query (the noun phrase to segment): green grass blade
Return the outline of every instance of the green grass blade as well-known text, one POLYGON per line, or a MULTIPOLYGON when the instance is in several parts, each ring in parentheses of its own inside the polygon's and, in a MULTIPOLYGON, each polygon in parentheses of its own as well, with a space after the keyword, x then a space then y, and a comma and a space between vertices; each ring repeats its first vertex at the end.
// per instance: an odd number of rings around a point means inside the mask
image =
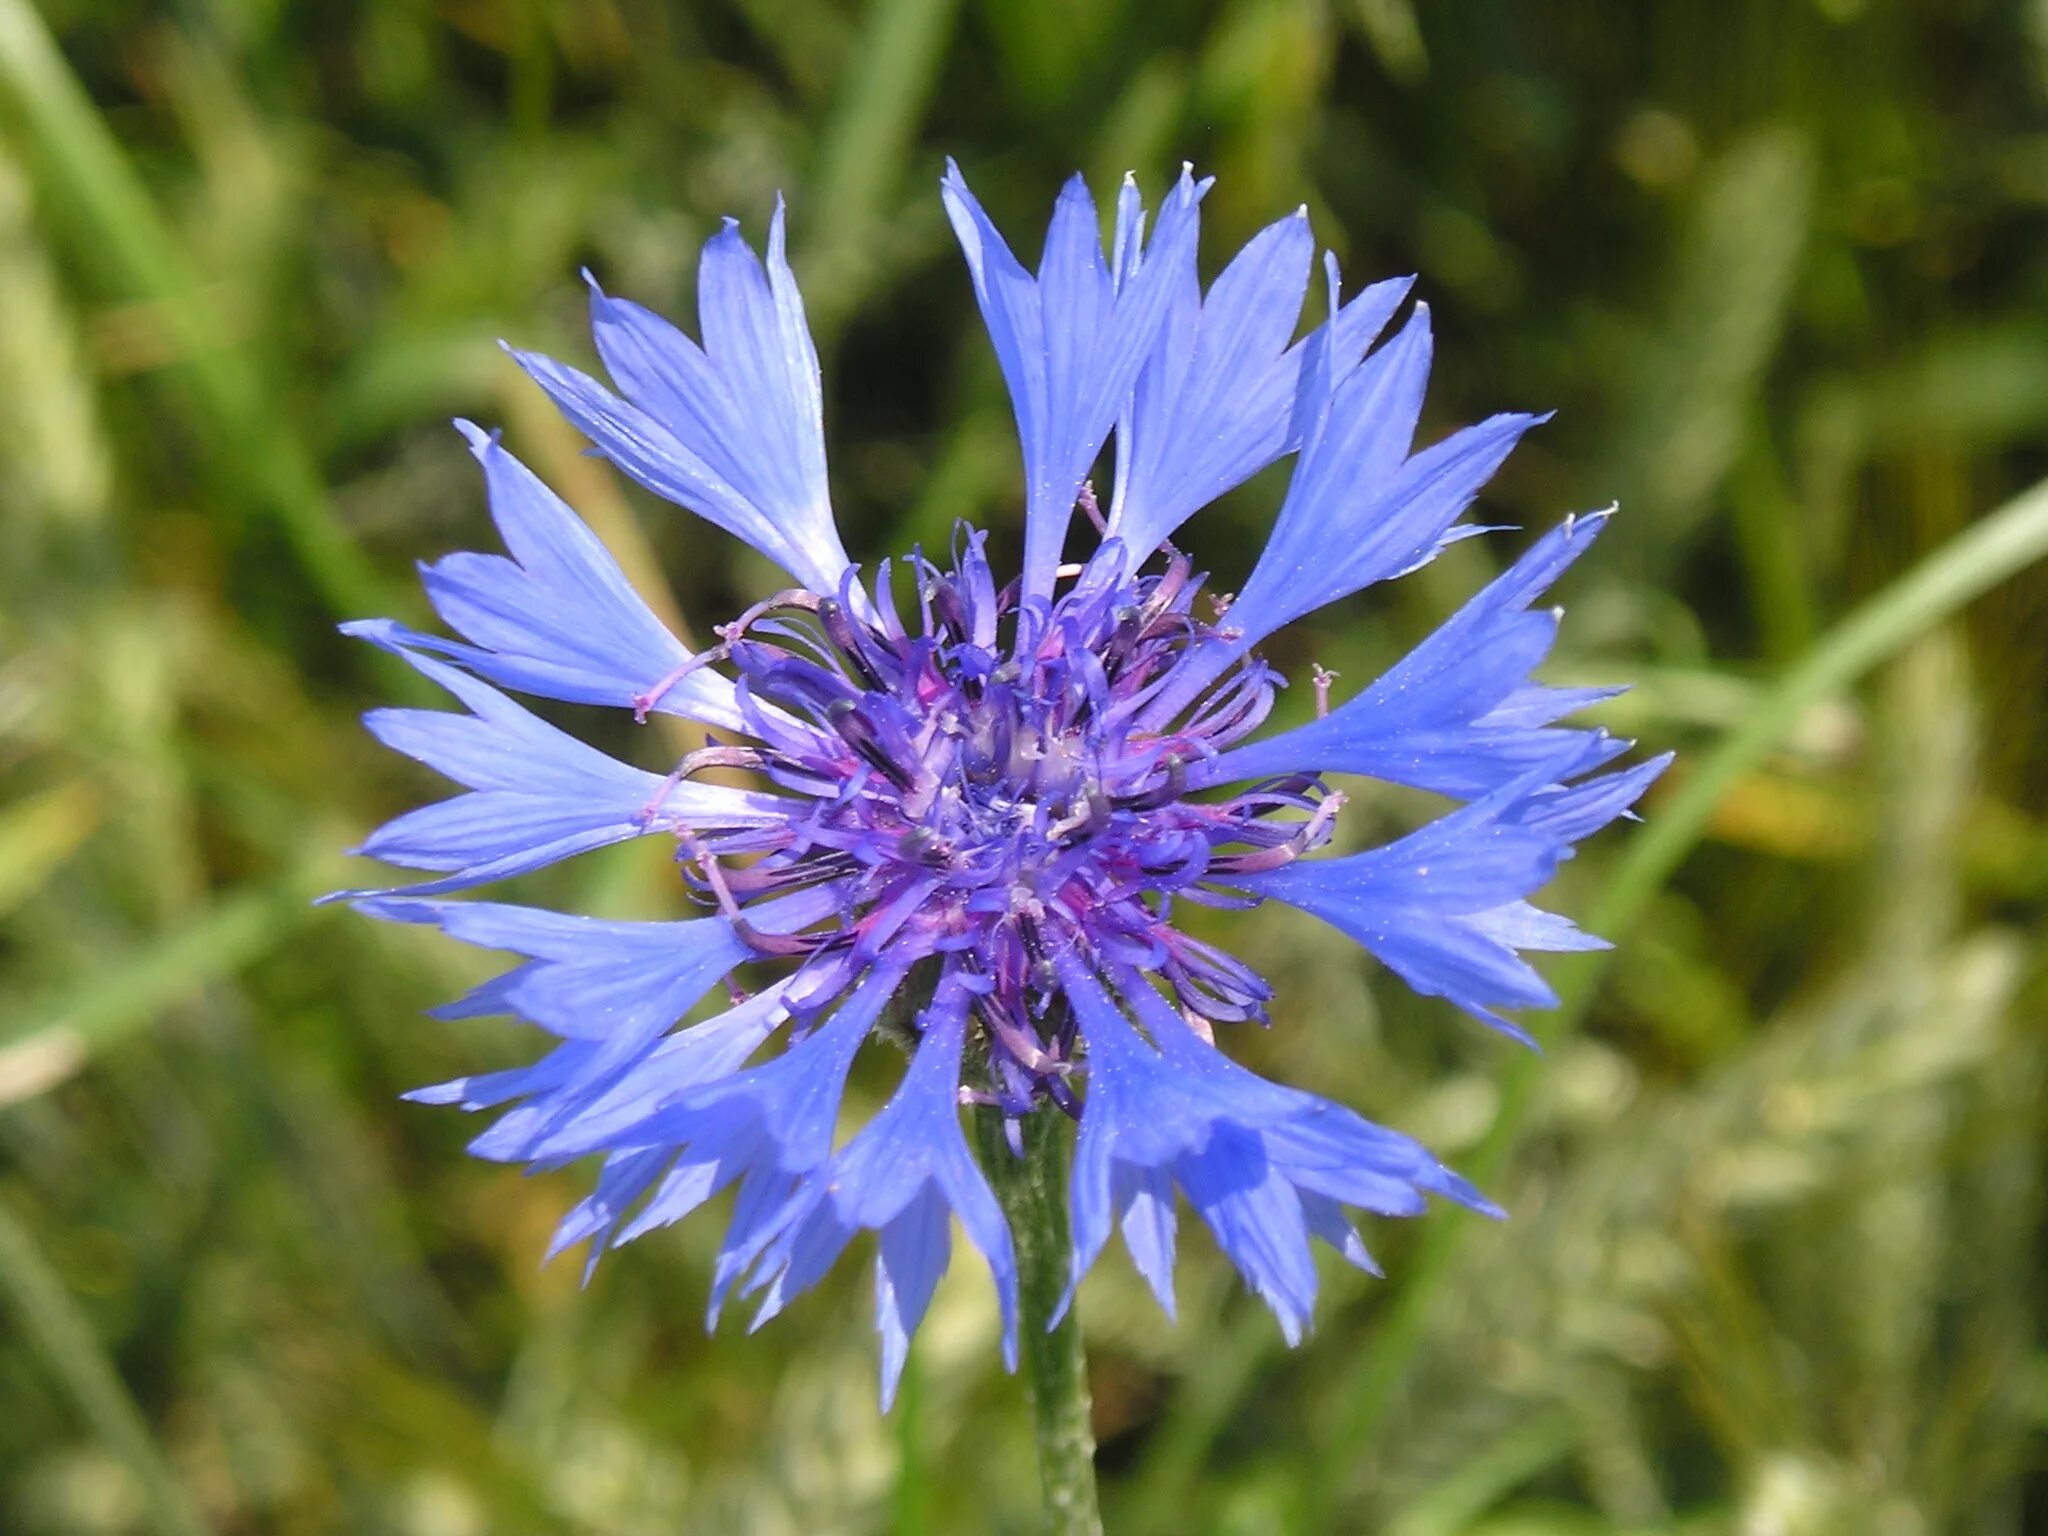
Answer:
POLYGON ((81 1413, 109 1448, 129 1469, 153 1516, 155 1528, 167 1536, 205 1536, 209 1529, 155 1442, 137 1404, 99 1346, 91 1328, 30 1233, 4 1206, 0 1206, 0 1290, 22 1329, 81 1413))
MULTIPOLYGON (((878 276, 875 240, 884 209, 903 177, 918 122, 929 104, 958 10, 957 0, 885 0, 871 7, 823 133, 816 175, 816 207, 807 217, 805 289, 810 320, 827 341, 878 276)), ((938 166, 928 167, 935 183, 938 166)))
POLYGON ((91 786, 78 779, 26 798, 0 811, 0 918, 30 898, 82 843, 99 823, 102 808, 91 786))
POLYGON ((116 957, 89 978, 31 1014, 29 1021, 0 1040, 0 1107, 36 1095, 80 1069, 97 1052, 145 1027, 167 1008, 202 987, 233 975, 327 911, 310 906, 311 897, 331 882, 313 878, 314 867, 327 871, 327 861, 320 859, 271 888, 244 889, 223 898, 201 915, 134 953, 116 957))
POLYGON ((1509 1492, 1567 1457, 1579 1442, 1577 1428, 1563 1411, 1552 1411, 1520 1423, 1481 1447, 1474 1455, 1389 1519, 1385 1527, 1386 1536, 1460 1536, 1509 1492))
POLYGON ((312 461, 272 407, 271 395, 243 355, 220 344, 226 329, 157 208, 29 0, 0 0, 0 104, 38 155, 46 201, 69 210, 76 221, 75 242, 133 297, 154 303, 189 372, 207 435, 232 462, 232 475, 278 523, 313 585, 337 617, 352 617, 394 611, 380 578, 335 517, 324 485, 312 461))

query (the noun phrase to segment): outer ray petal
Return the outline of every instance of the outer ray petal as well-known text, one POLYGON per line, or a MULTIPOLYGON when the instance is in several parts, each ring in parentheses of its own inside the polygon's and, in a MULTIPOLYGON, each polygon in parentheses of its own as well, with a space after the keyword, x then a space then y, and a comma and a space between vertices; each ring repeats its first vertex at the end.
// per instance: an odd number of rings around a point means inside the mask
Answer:
POLYGON ((1547 657, 1557 629, 1556 612, 1530 612, 1530 605, 1593 541, 1607 521, 1605 513, 1568 520, 1543 538, 1382 677, 1326 716, 1195 765, 1188 778, 1197 787, 1295 772, 1354 772, 1463 798, 1482 794, 1592 741, 1590 733, 1547 728, 1551 721, 1587 695, 1530 685, 1528 674, 1547 657))
POLYGON ((1019 263, 950 161, 941 192, 970 270, 978 301, 1013 401, 1024 456, 1026 487, 1026 549, 1022 588, 1028 597, 1049 597, 1075 500, 1161 330, 1184 252, 1191 252, 1196 238, 1196 207, 1207 186, 1186 176, 1167 200, 1158 231, 1136 276, 1118 286, 1101 248, 1093 198, 1078 175, 1062 190, 1035 277, 1019 263))
POLYGON ((1335 310, 1335 318, 1307 339, 1290 345, 1307 281, 1312 244, 1305 210, 1255 235, 1202 298, 1191 249, 1183 257, 1165 333, 1140 377, 1119 431, 1117 477, 1111 527, 1140 559, 1154 551, 1187 517, 1301 444, 1298 402, 1304 363, 1330 355, 1349 368, 1398 307, 1413 279, 1376 283, 1335 310))
MULTIPOLYGON (((702 831, 773 824, 788 813, 781 798, 722 786, 675 784, 619 762, 552 727, 470 674, 394 644, 390 648, 469 707, 468 715, 407 709, 373 710, 364 721, 379 740, 464 786, 471 792, 406 814, 375 831, 356 852, 407 867, 450 872, 443 878, 407 888, 415 896, 439 894, 526 872, 587 850, 654 832, 687 828, 702 831)), ((374 893, 342 892, 332 900, 374 893)))
POLYGON ((523 1128, 524 1138, 514 1156, 558 1163, 601 1145, 610 1149, 607 1163, 633 1169, 633 1199, 653 1191, 637 1216, 614 1194, 602 1199, 602 1220, 593 1221, 594 1211, 571 1212, 556 1247, 601 1234, 600 1247, 623 1242, 680 1219, 736 1180, 743 1186, 714 1281, 713 1311, 744 1265, 732 1261, 736 1251, 758 1251, 757 1233, 784 1205, 794 1181, 826 1158, 850 1063, 904 976, 902 967, 878 967, 868 972, 820 1026, 759 1066, 714 1074, 744 1058, 791 1010, 792 989, 786 982, 666 1042, 653 1067, 673 1079, 662 1092, 642 1093, 640 1083, 618 1074, 598 1085, 602 1091, 554 1112, 545 1126, 523 1128), (704 1029, 717 1031, 694 1053, 682 1043, 704 1029), (582 1122, 585 1114, 605 1120, 604 1132, 582 1122))
MULTIPOLYGON (((657 1034, 667 1029, 720 978, 757 955, 726 916, 710 916, 680 921, 616 921, 501 903, 412 898, 403 894, 357 900, 356 909, 384 920, 434 925, 465 943, 519 954, 526 962, 435 1012, 443 1019, 509 1012, 566 1039, 601 1040, 657 1034)), ((780 934, 799 932, 842 909, 844 891, 829 885, 756 906, 747 913, 748 924, 759 931, 780 934)))
MULTIPOLYGON (((656 681, 674 673, 691 656, 631 587, 614 559, 585 524, 497 440, 466 421, 457 422, 484 471, 491 512, 510 557, 460 552, 422 567, 422 579, 439 615, 470 644, 418 634, 388 620, 362 621, 342 628, 380 644, 443 655, 501 686, 566 701, 633 708, 656 681)), ((669 690, 651 707, 735 730, 744 728, 729 680, 700 669, 669 690)))
POLYGON ((779 1215, 760 1230, 758 1268, 747 1289, 768 1292, 767 1316, 817 1280, 857 1231, 876 1230, 881 1236, 877 1267, 877 1325, 883 1340, 882 1404, 885 1412, 892 1402, 909 1341, 949 1260, 949 1217, 955 1213, 992 1270, 1003 1318, 1005 1359, 1015 1368, 1017 1263, 1003 1214, 961 1131, 957 1093, 969 990, 957 969, 943 979, 921 1021, 922 1036, 908 1073, 887 1106, 839 1153, 800 1183, 779 1215))
POLYGON ((1410 456, 1432 350, 1427 307, 1420 304, 1407 326, 1341 379, 1328 352, 1303 369, 1299 415, 1303 438, 1292 481, 1266 547, 1229 612, 1229 631, 1202 647, 1147 712, 1159 724, 1176 716, 1230 665, 1279 628, 1333 601, 1426 564, 1446 545, 1480 530, 1453 526, 1527 429, 1547 418, 1522 414, 1499 414, 1410 456))
POLYGON ((704 246, 698 279, 702 347, 647 309, 607 297, 592 283, 592 321, 601 357, 624 393, 623 400, 582 373, 538 354, 514 351, 515 358, 608 458, 647 489, 692 510, 749 543, 814 591, 833 592, 849 563, 835 526, 826 481, 819 368, 798 291, 784 255, 784 214, 778 201, 765 267, 731 221, 704 246))
MULTIPOLYGON (((444 1019, 506 1012, 535 1023, 567 1042, 531 1067, 423 1090, 413 1097, 482 1109, 515 1097, 528 1099, 475 1141, 474 1152, 500 1161, 563 1160, 595 1151, 663 1144, 659 1137, 636 1136, 638 1126, 667 1108, 685 1086, 729 1075, 788 1015, 785 980, 703 1024, 668 1036, 668 1031, 719 979, 756 955, 727 918, 713 917, 680 922, 613 922, 509 905, 384 897, 358 902, 360 909, 386 920, 435 924, 465 942, 522 954, 526 962, 435 1012, 444 1019)), ((841 893, 825 887, 760 905, 748 917, 757 932, 789 933, 811 925, 837 909, 841 893)))
POLYGON ((1299 861, 1232 881, 1259 895, 1277 898, 1319 916, 1359 942, 1421 994, 1445 997, 1476 1018, 1526 1043, 1528 1035, 1493 1011, 1499 1007, 1554 1006, 1556 997, 1516 949, 1582 947, 1584 936, 1532 917, 1524 899, 1547 881, 1578 840, 1625 811, 1669 761, 1667 757, 1561 789, 1558 784, 1605 750, 1598 741, 1573 758, 1541 764, 1519 779, 1383 848, 1341 858, 1299 861))
POLYGON ((1322 1235, 1355 1263, 1364 1252, 1339 1207, 1350 1203, 1387 1214, 1415 1215, 1427 1190, 1491 1212, 1492 1207, 1415 1143, 1313 1095, 1274 1085, 1237 1066, 1197 1038, 1146 978, 1130 969, 1116 973, 1120 1007, 1081 960, 1069 954, 1059 965, 1060 984, 1087 1041, 1088 1085, 1070 1180, 1071 1270, 1061 1314, 1108 1239, 1112 1221, 1121 1219, 1134 1260, 1171 1314, 1172 1189, 1184 1193, 1250 1286, 1268 1302, 1290 1343, 1298 1341, 1311 1320, 1316 1286, 1308 1238, 1322 1235), (1133 1008, 1153 1037, 1148 1044, 1123 1012, 1133 1008))

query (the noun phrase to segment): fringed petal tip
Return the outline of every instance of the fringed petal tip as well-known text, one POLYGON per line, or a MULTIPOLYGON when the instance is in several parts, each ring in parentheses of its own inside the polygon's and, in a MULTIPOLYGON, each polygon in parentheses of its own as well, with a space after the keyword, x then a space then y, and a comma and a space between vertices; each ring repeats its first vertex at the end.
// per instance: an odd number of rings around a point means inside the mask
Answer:
POLYGON ((465 440, 474 456, 482 460, 494 449, 501 445, 502 429, 485 429, 465 418, 452 418, 451 424, 465 440))
POLYGON ((1074 1254, 1059 1314, 1063 1316, 1084 1276, 1119 1223, 1132 1259, 1171 1317, 1175 1194, 1185 1197, 1254 1292, 1265 1300, 1290 1344, 1308 1335, 1318 1286, 1308 1244, 1318 1238, 1365 1272, 1378 1272, 1344 1209, 1349 1206, 1395 1215, 1420 1215, 1432 1193, 1492 1214, 1499 1209, 1411 1141, 1314 1095, 1273 1084, 1234 1064, 1193 1031, 1168 1000, 1138 971, 1115 971, 1115 998, 1083 964, 1071 960, 1060 966, 1060 984, 1081 1025, 1093 1064, 1068 1193, 1074 1254))

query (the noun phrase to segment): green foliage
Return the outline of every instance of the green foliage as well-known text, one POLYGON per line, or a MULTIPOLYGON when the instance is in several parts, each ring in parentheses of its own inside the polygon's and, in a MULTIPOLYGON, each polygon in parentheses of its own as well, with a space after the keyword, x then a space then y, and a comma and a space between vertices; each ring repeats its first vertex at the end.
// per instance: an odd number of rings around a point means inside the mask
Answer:
MULTIPOLYGON (((354 723, 404 683, 332 634, 339 617, 419 613, 408 562, 487 540, 479 487, 445 417, 489 420, 590 518, 654 599, 701 635, 765 579, 752 556, 612 479, 495 349, 496 336, 585 359, 578 266, 671 313, 688 310, 695 247, 728 211, 759 230, 780 187, 825 359, 836 494, 854 551, 896 551, 970 516, 1014 531, 1016 464, 999 383, 934 192, 951 152, 1009 228, 1035 229, 1063 176, 1212 170, 1211 255, 1304 200, 1354 280, 1416 270, 1439 318, 1436 429, 1501 407, 1559 407, 1491 494, 1488 519, 1530 526, 1620 498, 1616 532, 1572 579, 1559 680, 1644 679, 1610 722, 1684 755, 1638 829, 1607 834, 1565 872, 1557 903, 1628 938, 1604 968, 1557 968, 1567 1003, 1530 1059, 1405 996, 1311 923, 1260 912, 1234 933, 1280 988, 1274 1030, 1232 1049, 1427 1139, 1516 1213, 1501 1227, 1449 1212, 1367 1233, 1390 1279, 1331 1272, 1319 1335, 1295 1354, 1194 1232, 1173 1329, 1114 1258, 1084 1292, 1108 1528, 1121 1532, 1390 1532, 1397 1536, 1898 1536, 2021 1532, 2048 1511, 2041 1215, 2048 658, 2039 476, 2048 468, 2047 31, 2040 8, 1881 0, 1438 0, 720 0, 361 0, 353 6, 0 0, 0 1318, 0 1528, 36 1534, 1030 1531, 1038 1496, 1023 1395, 996 1364, 994 1302, 967 1262, 942 1287, 893 1422, 877 1417, 866 1279, 848 1270, 758 1336, 700 1330, 713 1222, 637 1243, 579 1290, 575 1263, 537 1264, 582 1170, 528 1180, 462 1156, 465 1125, 395 1094, 530 1050, 508 1027, 419 1017, 486 967, 437 938, 309 908, 309 894, 351 878, 338 851, 427 788, 354 723)), ((1366 677, 1483 576, 1507 541, 1466 544, 1416 579, 1328 614, 1279 658, 1366 677)), ((678 899, 663 859, 623 849, 529 882, 534 900, 654 914, 678 899)), ((1269 478, 1202 517, 1193 542, 1226 588, 1246 570, 1277 490, 1269 478)), ((608 744, 657 765, 683 741, 617 727, 608 744)), ((1400 824, 1417 805, 1364 799, 1345 836, 1400 824)))

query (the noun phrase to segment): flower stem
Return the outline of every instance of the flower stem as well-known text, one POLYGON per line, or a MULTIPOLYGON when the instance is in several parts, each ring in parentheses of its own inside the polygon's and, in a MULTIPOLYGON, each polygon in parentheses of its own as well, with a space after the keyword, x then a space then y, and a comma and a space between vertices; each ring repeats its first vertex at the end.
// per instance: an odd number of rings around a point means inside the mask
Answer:
POLYGON ((1047 1516, 1045 1528, 1053 1536, 1102 1536, 1093 1461, 1094 1445, 1085 1354, 1077 1322, 1071 1310, 1056 1328, 1046 1326, 1066 1282, 1070 1242, 1065 1203, 1068 1130, 1062 1116, 1046 1110, 1022 1120, 1024 1157, 1015 1157, 1006 1142, 1001 1115, 984 1110, 972 1116, 982 1161, 1010 1224, 1019 1268, 1020 1345, 1027 1392, 1032 1409, 1047 1516))

